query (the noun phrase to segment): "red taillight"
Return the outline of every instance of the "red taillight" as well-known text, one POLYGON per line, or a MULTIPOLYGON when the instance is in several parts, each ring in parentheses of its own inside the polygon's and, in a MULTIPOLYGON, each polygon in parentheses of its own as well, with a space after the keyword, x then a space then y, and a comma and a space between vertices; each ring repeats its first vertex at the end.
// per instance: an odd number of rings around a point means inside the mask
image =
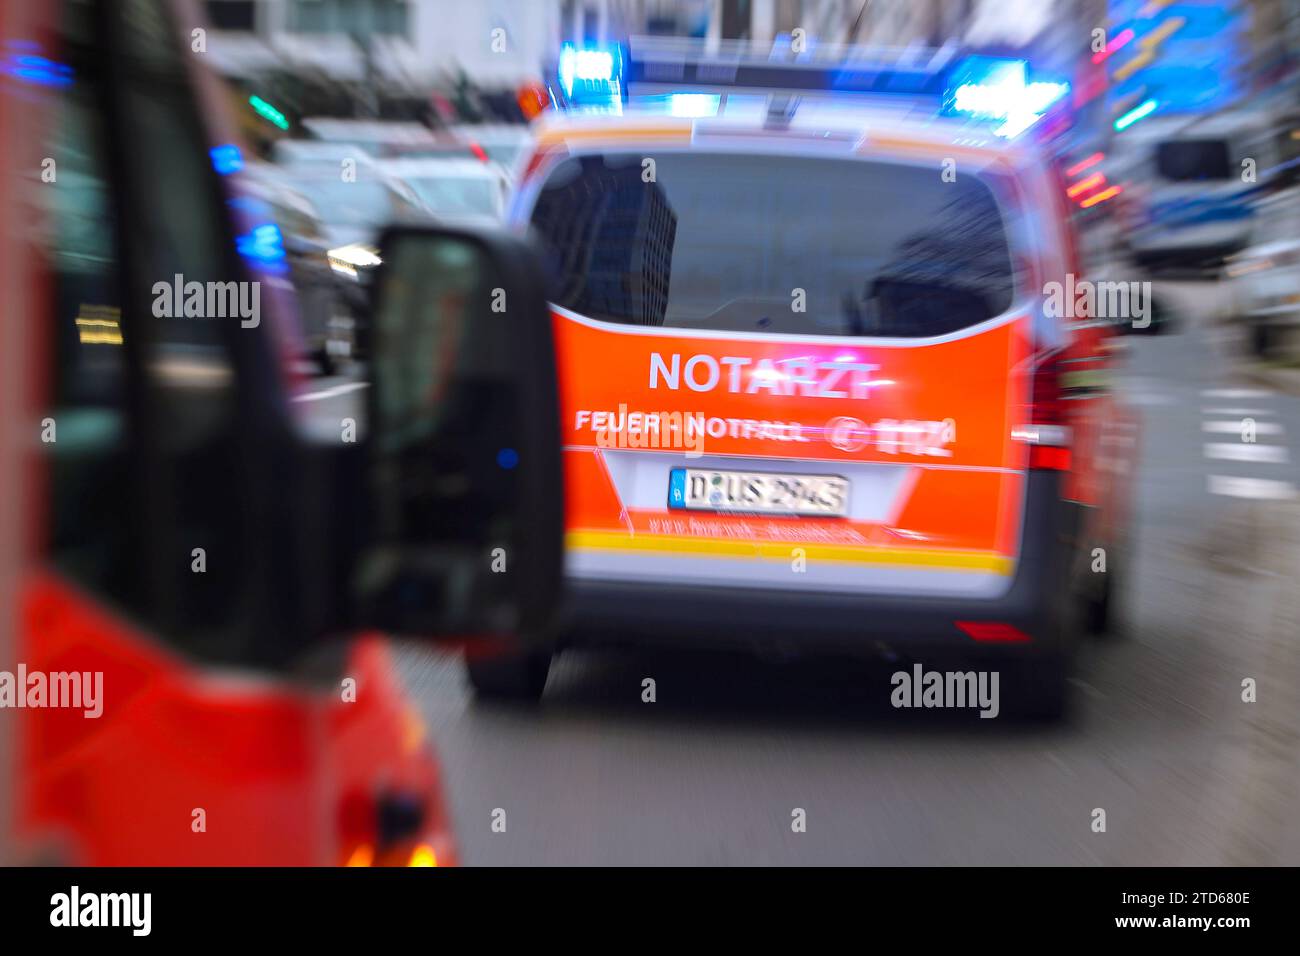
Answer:
POLYGON ((1071 453, 1068 447, 1036 446, 1031 446, 1029 464, 1030 469, 1039 469, 1063 471, 1069 471, 1071 463, 1071 453))
MULTIPOLYGON (((1070 468, 1071 433, 1062 379, 1064 350, 1058 349, 1036 355, 1031 373, 1030 404, 1013 430, 1013 437, 1030 445, 1029 468, 1064 471, 1070 468)), ((1051 191, 1051 201, 1059 214, 1065 271, 1061 278, 1067 288, 1075 289, 1074 277, 1080 276, 1078 243, 1065 190, 1065 177, 1060 164, 1052 164, 1052 175, 1058 188, 1051 191)), ((1070 168, 1077 173, 1103 158, 1099 153, 1070 168)), ((1086 319, 1081 310, 1083 303, 1076 301, 1068 303, 1074 315, 1086 319)))
POLYGON ((483 163, 487 163, 489 159, 488 155, 481 145, 476 142, 471 141, 468 145, 473 155, 483 163))
POLYGON ((1031 391, 1031 411, 1030 420, 1037 424, 1044 425, 1062 426, 1066 424, 1066 413, 1061 385, 1063 352, 1055 351, 1041 357, 1034 368, 1031 391))
POLYGON ((338 829, 340 841, 350 865, 369 866, 374 857, 374 848, 379 836, 376 827, 377 816, 373 799, 362 790, 351 790, 343 795, 339 806, 338 829))
POLYGON ((983 643, 1020 643, 1029 642, 1033 639, 1027 634, 1012 625, 1001 622, 975 621, 954 621, 955 625, 974 640, 983 643))
POLYGON ((1031 371, 1030 402, 1023 410, 1022 423, 1013 427, 1012 438, 1029 445, 1029 468, 1034 469, 1068 470, 1070 466, 1070 444, 1071 434, 1061 381, 1063 352, 1058 350, 1041 356, 1031 371))

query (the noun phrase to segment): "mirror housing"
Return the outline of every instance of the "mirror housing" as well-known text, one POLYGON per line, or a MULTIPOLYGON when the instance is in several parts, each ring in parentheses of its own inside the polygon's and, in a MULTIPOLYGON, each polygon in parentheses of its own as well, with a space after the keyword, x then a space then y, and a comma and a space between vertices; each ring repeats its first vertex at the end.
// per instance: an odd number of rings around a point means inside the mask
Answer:
POLYGON ((562 587, 564 521, 557 379, 551 321, 540 267, 529 245, 503 233, 407 225, 388 228, 381 240, 368 337, 373 375, 368 395, 364 489, 368 518, 351 580, 358 624, 394 634, 448 639, 544 635, 554 620, 562 587))

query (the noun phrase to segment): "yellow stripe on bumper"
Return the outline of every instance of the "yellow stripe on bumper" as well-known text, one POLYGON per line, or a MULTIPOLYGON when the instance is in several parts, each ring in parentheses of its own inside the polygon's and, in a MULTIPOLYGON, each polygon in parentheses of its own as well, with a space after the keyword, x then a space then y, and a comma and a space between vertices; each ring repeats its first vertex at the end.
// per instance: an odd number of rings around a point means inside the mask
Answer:
POLYGON ((1014 559, 993 552, 830 545, 793 542, 760 542, 698 537, 654 535, 629 535, 617 532, 577 531, 566 534, 566 547, 572 550, 638 552, 716 556, 720 557, 789 560, 795 548, 803 549, 806 559, 870 565, 906 566, 987 572, 1009 577, 1014 568, 1014 559))

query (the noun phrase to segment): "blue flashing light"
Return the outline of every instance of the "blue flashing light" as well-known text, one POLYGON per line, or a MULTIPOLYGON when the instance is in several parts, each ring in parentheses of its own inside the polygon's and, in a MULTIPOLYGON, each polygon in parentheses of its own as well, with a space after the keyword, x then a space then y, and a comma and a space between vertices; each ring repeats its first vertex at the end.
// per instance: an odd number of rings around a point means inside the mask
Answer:
POLYGON ((210 154, 214 168, 220 175, 228 175, 242 169, 244 165, 241 152, 235 144, 221 144, 210 149, 210 154))
MULTIPOLYGON (((33 85, 59 88, 71 86, 75 77, 72 67, 40 55, 32 53, 7 53, 0 61, 0 71, 15 78, 21 82, 33 85)), ((21 43, 8 43, 9 49, 32 49, 32 45, 25 42, 21 43)))
POLYGON ((1002 121, 994 131, 997 135, 1012 138, 1022 133, 1045 115, 1052 106, 1067 96, 1071 86, 1065 82, 1042 80, 1031 80, 1027 60, 974 56, 961 62, 952 72, 944 99, 944 112, 953 115, 964 115, 978 120, 1002 121))
POLYGON ((600 49, 579 49, 571 44, 564 44, 561 50, 559 60, 559 77, 566 94, 572 94, 576 80, 590 83, 607 82, 616 79, 615 68, 615 56, 611 51, 600 49))
POLYGON ((287 270, 286 258, 283 237, 278 226, 272 223, 265 223, 254 227, 251 231, 236 237, 236 245, 238 253, 259 268, 272 273, 281 274, 287 270))
POLYGON ((1158 100, 1148 99, 1113 122, 1115 131, 1122 131, 1155 111, 1159 105, 1158 100))
POLYGON ((567 42, 561 48, 557 71, 561 89, 568 100, 577 103, 596 103, 607 104, 614 100, 621 99, 623 60, 621 50, 617 47, 603 48, 579 48, 567 42))

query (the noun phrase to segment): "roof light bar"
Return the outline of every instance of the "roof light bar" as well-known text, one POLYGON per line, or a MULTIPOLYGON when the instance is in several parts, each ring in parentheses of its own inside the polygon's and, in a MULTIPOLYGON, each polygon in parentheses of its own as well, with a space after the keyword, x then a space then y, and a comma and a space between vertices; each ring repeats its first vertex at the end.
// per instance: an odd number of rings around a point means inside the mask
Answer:
POLYGON ((1031 76, 1027 61, 978 55, 955 61, 955 43, 938 49, 888 48, 815 44, 797 54, 782 47, 762 51, 746 41, 714 41, 669 37, 633 37, 629 42, 625 60, 620 47, 580 49, 569 43, 562 48, 557 69, 560 93, 569 105, 583 106, 597 96, 607 103, 623 96, 650 104, 664 104, 672 115, 695 117, 718 115, 729 94, 744 92, 779 98, 868 94, 892 99, 895 104, 923 105, 953 115, 997 123, 995 133, 1008 138, 1019 135, 1050 112, 1070 91, 1069 83, 1031 76))
POLYGON ((670 115, 684 117, 698 117, 713 116, 717 114, 721 97, 715 94, 699 93, 675 93, 668 96, 668 110, 670 115))
POLYGON ((636 37, 631 39, 625 80, 630 96, 652 96, 681 91, 717 94, 739 91, 797 94, 871 93, 938 97, 943 93, 944 69, 951 56, 951 49, 871 48, 817 44, 797 55, 786 49, 760 50, 745 41, 725 41, 714 44, 688 38, 636 37))
POLYGON ((966 115, 976 119, 1003 121, 994 133, 1007 138, 1015 137, 1037 122, 1055 103, 1068 95, 1069 83, 1049 81, 1030 81, 1027 61, 974 56, 966 59, 955 69, 950 81, 950 92, 945 96, 944 111, 950 114, 966 115))
POLYGON ((561 51, 559 65, 560 78, 567 93, 571 93, 575 80, 604 82, 614 79, 615 58, 609 50, 579 49, 567 44, 561 51))
POLYGON ((556 70, 563 96, 569 104, 608 105, 615 101, 621 102, 623 62, 622 52, 617 46, 580 48, 571 43, 564 43, 561 48, 556 70))

